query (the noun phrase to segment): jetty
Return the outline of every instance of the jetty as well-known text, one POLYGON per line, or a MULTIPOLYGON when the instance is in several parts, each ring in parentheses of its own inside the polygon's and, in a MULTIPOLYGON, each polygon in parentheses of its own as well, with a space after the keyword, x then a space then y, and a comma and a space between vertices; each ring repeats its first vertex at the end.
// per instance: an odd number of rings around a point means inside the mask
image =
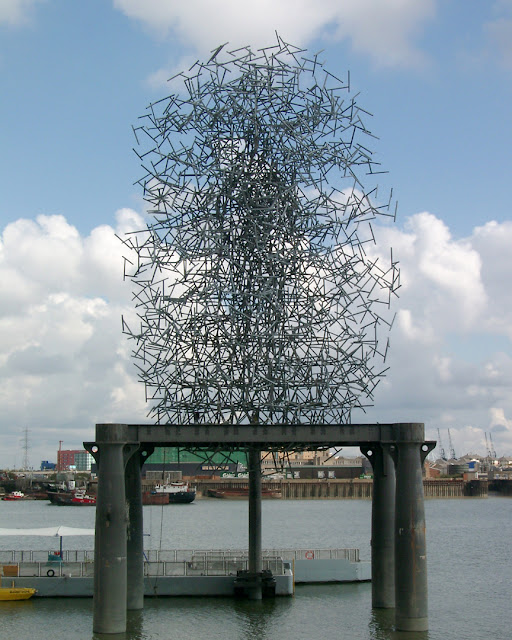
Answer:
POLYGON ((145 592, 141 474, 143 462, 157 446, 175 446, 198 450, 246 450, 248 457, 249 484, 248 499, 249 507, 247 569, 238 572, 240 591, 251 600, 265 597, 267 576, 263 563, 262 544, 262 500, 261 451, 288 450, 299 447, 313 449, 358 446, 371 462, 373 469, 372 526, 372 603, 374 607, 395 608, 396 628, 407 631, 422 631, 428 629, 425 520, 422 464, 436 443, 425 441, 423 423, 363 424, 326 424, 312 425, 282 424, 271 427, 255 423, 246 425, 228 424, 191 424, 187 429, 177 425, 117 424, 96 424, 96 442, 83 443, 98 462, 98 491, 96 511, 94 578, 94 631, 100 633, 118 633, 126 631, 126 610, 142 609, 145 592))

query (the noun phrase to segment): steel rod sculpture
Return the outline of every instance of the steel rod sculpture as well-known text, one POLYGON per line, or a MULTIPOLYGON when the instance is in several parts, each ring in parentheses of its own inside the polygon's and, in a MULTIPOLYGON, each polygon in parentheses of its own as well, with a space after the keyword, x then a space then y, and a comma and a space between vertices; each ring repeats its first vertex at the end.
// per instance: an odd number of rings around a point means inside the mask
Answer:
POLYGON ((276 46, 262 50, 217 48, 209 59, 176 78, 181 91, 151 105, 136 132, 145 173, 140 182, 150 207, 148 227, 123 238, 133 260, 126 273, 132 280, 140 327, 122 326, 134 345, 133 354, 151 406, 152 425, 96 424, 96 442, 86 444, 98 461, 98 499, 96 513, 94 631, 117 634, 126 630, 126 609, 142 608, 144 589, 142 566, 142 497, 139 468, 155 446, 181 447, 200 452, 247 451, 249 460, 249 570, 236 577, 233 590, 257 600, 275 585, 261 566, 261 452, 359 445, 374 467, 375 489, 372 521, 373 605, 394 609, 397 630, 422 631, 428 629, 425 527, 421 465, 433 443, 425 443, 423 423, 352 424, 352 412, 369 404, 383 371, 387 342, 383 346, 379 331, 389 325, 389 301, 399 286, 399 272, 392 258, 388 266, 372 257, 372 219, 393 215, 388 204, 380 205, 375 188, 364 188, 363 176, 377 171, 366 141, 372 137, 363 122, 366 115, 350 94, 348 85, 327 72, 317 58, 278 39, 276 46))
POLYGON ((206 63, 199 63, 173 80, 182 82, 180 92, 150 105, 135 133, 145 174, 141 181, 151 218, 147 228, 122 239, 136 257, 126 272, 135 285, 134 296, 141 328, 131 328, 123 319, 123 330, 135 343, 133 354, 151 406, 149 415, 159 424, 224 423, 240 424, 349 423, 352 410, 368 405, 383 371, 375 365, 375 355, 386 356, 378 336, 392 295, 399 286, 399 272, 393 260, 386 266, 368 257, 364 247, 374 240, 370 222, 379 215, 393 216, 389 206, 375 203, 376 191, 364 189, 361 175, 375 173, 376 166, 366 145, 371 136, 362 119, 366 114, 350 95, 349 85, 327 72, 319 59, 278 39, 275 46, 253 52, 249 47, 227 52, 220 46, 206 63))

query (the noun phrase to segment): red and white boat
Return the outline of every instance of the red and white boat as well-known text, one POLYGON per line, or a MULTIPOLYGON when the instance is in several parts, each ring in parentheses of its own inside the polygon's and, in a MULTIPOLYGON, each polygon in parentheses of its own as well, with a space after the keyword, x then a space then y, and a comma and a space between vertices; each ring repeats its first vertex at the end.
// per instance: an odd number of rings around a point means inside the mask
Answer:
POLYGON ((22 500, 26 497, 24 493, 20 491, 14 491, 9 494, 3 497, 3 500, 8 501, 22 500))
POLYGON ((48 496, 52 504, 55 504, 61 506, 89 506, 96 505, 96 496, 88 494, 82 490, 78 490, 73 492, 66 492, 48 493, 48 496))

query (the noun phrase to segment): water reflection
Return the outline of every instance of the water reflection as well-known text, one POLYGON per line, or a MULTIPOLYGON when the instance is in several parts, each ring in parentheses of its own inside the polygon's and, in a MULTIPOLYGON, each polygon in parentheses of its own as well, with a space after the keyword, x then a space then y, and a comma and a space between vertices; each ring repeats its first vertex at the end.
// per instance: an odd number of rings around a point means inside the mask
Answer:
POLYGON ((372 609, 369 622, 370 640, 429 640, 429 631, 417 632, 397 631, 395 628, 395 609, 372 609))
POLYGON ((252 640, 256 638, 263 640, 266 638, 274 638, 275 634, 271 632, 275 627, 276 600, 272 598, 260 600, 235 600, 233 604, 234 611, 240 624, 240 630, 243 634, 240 639, 245 638, 252 640))
POLYGON ((110 634, 96 633, 92 635, 92 640, 149 640, 150 637, 143 631, 144 619, 144 610, 139 610, 137 611, 127 611, 127 632, 116 634, 110 634))

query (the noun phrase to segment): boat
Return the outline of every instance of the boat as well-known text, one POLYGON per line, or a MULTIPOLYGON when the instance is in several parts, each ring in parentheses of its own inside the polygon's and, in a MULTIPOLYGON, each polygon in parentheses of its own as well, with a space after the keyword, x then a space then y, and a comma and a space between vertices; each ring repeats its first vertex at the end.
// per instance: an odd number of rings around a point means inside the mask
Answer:
POLYGON ((148 491, 142 493, 142 505, 165 505, 169 504, 169 498, 168 494, 160 493, 162 494, 157 494, 153 492, 148 491))
POLYGON ((171 482, 167 484, 157 484, 152 491, 143 493, 143 504, 147 505, 176 504, 185 504, 193 502, 196 496, 196 491, 185 482, 171 482))
POLYGON ((25 499, 26 497, 24 493, 20 491, 14 491, 4 496, 2 499, 6 501, 13 501, 25 499))
POLYGON ((14 582, 12 587, 4 587, 0 586, 0 601, 7 601, 26 600, 32 597, 36 592, 36 588, 20 587, 14 587, 14 582))
MULTIPOLYGON (((248 499, 249 492, 248 487, 239 487, 241 488, 217 489, 208 489, 207 493, 208 497, 224 499, 248 499)), ((282 498, 282 492, 277 489, 262 488, 261 493, 262 499, 278 499, 282 498)))
POLYGON ((82 490, 77 490, 73 492, 49 492, 48 497, 51 503, 61 506, 92 506, 96 505, 96 496, 88 494, 82 490))

